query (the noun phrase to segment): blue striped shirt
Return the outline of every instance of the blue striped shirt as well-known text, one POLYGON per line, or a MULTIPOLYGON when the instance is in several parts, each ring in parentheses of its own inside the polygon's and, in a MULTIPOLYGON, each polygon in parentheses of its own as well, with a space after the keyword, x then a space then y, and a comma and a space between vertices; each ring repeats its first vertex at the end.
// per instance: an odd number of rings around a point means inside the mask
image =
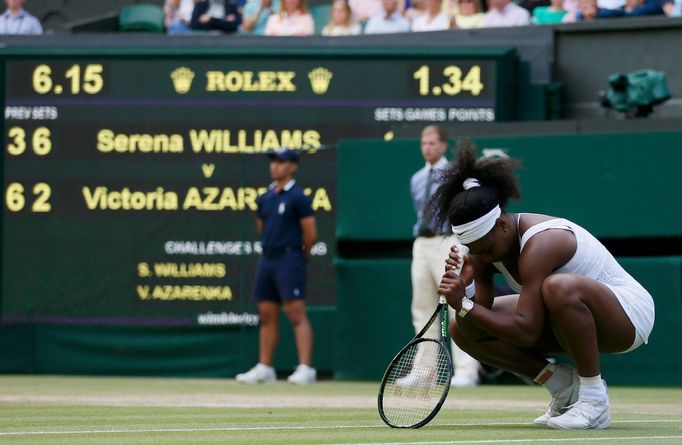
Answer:
MULTIPOLYGON (((424 206, 425 190, 428 181, 429 171, 433 167, 430 196, 434 194, 438 187, 438 171, 444 168, 448 165, 448 160, 444 156, 433 165, 428 163, 421 169, 416 172, 412 177, 410 181, 410 187, 413 204, 418 219, 413 227, 413 235, 417 237, 422 223, 424 206)), ((448 233, 450 232, 449 224, 445 223, 439 230, 435 226, 435 222, 431 221, 425 227, 437 234, 448 233)))
POLYGON ((4 34, 7 35, 38 35, 44 33, 41 25, 37 18, 23 10, 16 16, 11 16, 8 10, 0 16, 0 35, 4 34))

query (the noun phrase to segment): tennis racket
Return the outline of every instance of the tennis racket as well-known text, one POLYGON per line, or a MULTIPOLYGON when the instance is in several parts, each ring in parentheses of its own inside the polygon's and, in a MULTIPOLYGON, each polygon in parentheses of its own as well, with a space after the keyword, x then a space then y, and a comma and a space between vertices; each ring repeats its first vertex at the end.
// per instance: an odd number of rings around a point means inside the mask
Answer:
POLYGON ((452 362, 448 351, 447 338, 448 312, 445 298, 440 296, 438 305, 433 315, 421 331, 393 358, 383 377, 378 395, 378 410, 383 421, 388 425, 395 428, 419 428, 425 425, 435 417, 447 397, 453 372, 452 362), (440 321, 439 339, 425 338, 424 335, 436 320, 440 321))

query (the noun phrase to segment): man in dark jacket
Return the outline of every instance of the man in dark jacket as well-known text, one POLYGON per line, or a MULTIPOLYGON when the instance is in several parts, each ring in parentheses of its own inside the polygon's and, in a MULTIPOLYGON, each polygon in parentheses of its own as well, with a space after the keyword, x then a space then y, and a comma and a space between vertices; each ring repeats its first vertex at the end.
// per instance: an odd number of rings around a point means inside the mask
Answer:
POLYGON ((191 26, 192 30, 217 30, 226 33, 236 32, 241 24, 242 18, 236 0, 202 0, 196 4, 192 15, 191 26))

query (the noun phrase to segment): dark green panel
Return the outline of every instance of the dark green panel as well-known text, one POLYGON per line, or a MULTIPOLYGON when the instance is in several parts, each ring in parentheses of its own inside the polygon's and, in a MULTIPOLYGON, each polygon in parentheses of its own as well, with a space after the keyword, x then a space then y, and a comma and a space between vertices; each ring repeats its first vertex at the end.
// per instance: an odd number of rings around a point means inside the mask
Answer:
POLYGON ((33 349, 32 349, 34 329, 32 326, 22 325, 4 325, 0 324, 0 373, 28 373, 32 372, 33 349))
MULTIPOLYGON (((682 162, 682 132, 663 132, 659 133, 568 135, 475 138, 481 154, 495 149, 524 162, 519 174, 522 191, 521 202, 510 206, 510 210, 554 215, 567 218, 583 226, 598 237, 620 238, 639 237, 666 237, 682 235, 682 201, 679 197, 682 183, 678 170, 682 162)), ((409 196, 409 178, 422 164, 417 140, 389 141, 344 141, 339 146, 339 207, 337 235, 340 239, 373 240, 411 239, 411 227, 415 218, 409 196)), ((451 136, 457 130, 449 129, 451 136)))
POLYGON ((416 217, 410 194, 410 177, 424 165, 418 141, 397 140, 392 142, 376 141, 343 141, 339 144, 338 155, 338 181, 337 238, 359 240, 382 239, 388 240, 399 239, 408 239, 412 237, 412 230, 416 217))
MULTIPOLYGON (((230 377, 249 368, 258 362, 258 328, 254 327, 134 327, 78 325, 12 325, 0 325, 0 373, 180 376, 185 377, 230 377)), ((333 372, 335 310, 330 306, 309 309, 309 316, 315 335, 313 357, 314 365, 320 373, 329 374, 333 372)), ((291 325, 282 312, 280 323, 280 341, 275 358, 275 368, 285 374, 290 372, 298 363, 291 325)))
POLYGON ((596 236, 613 238, 682 236, 682 200, 678 198, 682 189, 682 178, 678 171, 682 161, 682 132, 662 132, 656 133, 507 137, 493 138, 476 138, 480 149, 502 148, 509 156, 523 160, 524 167, 519 173, 522 190, 522 201, 509 209, 561 216, 580 224, 596 236))
POLYGON ((137 375, 174 376, 229 376, 228 371, 241 365, 243 349, 246 345, 238 328, 173 328, 157 327, 149 328, 74 326, 45 325, 36 327, 36 373, 43 374, 137 375))
POLYGON ((410 305, 411 301, 410 260, 338 260, 336 264, 338 281, 335 353, 335 378, 343 380, 379 380, 391 359, 409 340, 414 334, 411 321, 410 305))

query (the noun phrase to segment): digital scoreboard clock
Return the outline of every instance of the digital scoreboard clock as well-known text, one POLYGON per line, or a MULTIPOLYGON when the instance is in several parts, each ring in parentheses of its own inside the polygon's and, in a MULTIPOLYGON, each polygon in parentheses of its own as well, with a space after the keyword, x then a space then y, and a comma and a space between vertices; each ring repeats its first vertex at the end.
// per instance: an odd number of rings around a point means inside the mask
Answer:
POLYGON ((334 146, 339 139, 415 137, 424 125, 512 119, 516 55, 510 50, 383 51, 366 49, 274 51, 215 48, 210 51, 125 49, 111 51, 50 49, 6 50, 0 54, 4 84, 3 158, 4 208, 2 226, 2 318, 6 321, 135 324, 253 324, 255 308, 249 299, 253 274, 260 251, 255 225, 255 199, 269 187, 266 152, 286 145, 303 153, 298 180, 310 195, 318 219, 319 239, 310 262, 309 305, 330 306, 335 304, 333 274, 336 167, 334 146))

